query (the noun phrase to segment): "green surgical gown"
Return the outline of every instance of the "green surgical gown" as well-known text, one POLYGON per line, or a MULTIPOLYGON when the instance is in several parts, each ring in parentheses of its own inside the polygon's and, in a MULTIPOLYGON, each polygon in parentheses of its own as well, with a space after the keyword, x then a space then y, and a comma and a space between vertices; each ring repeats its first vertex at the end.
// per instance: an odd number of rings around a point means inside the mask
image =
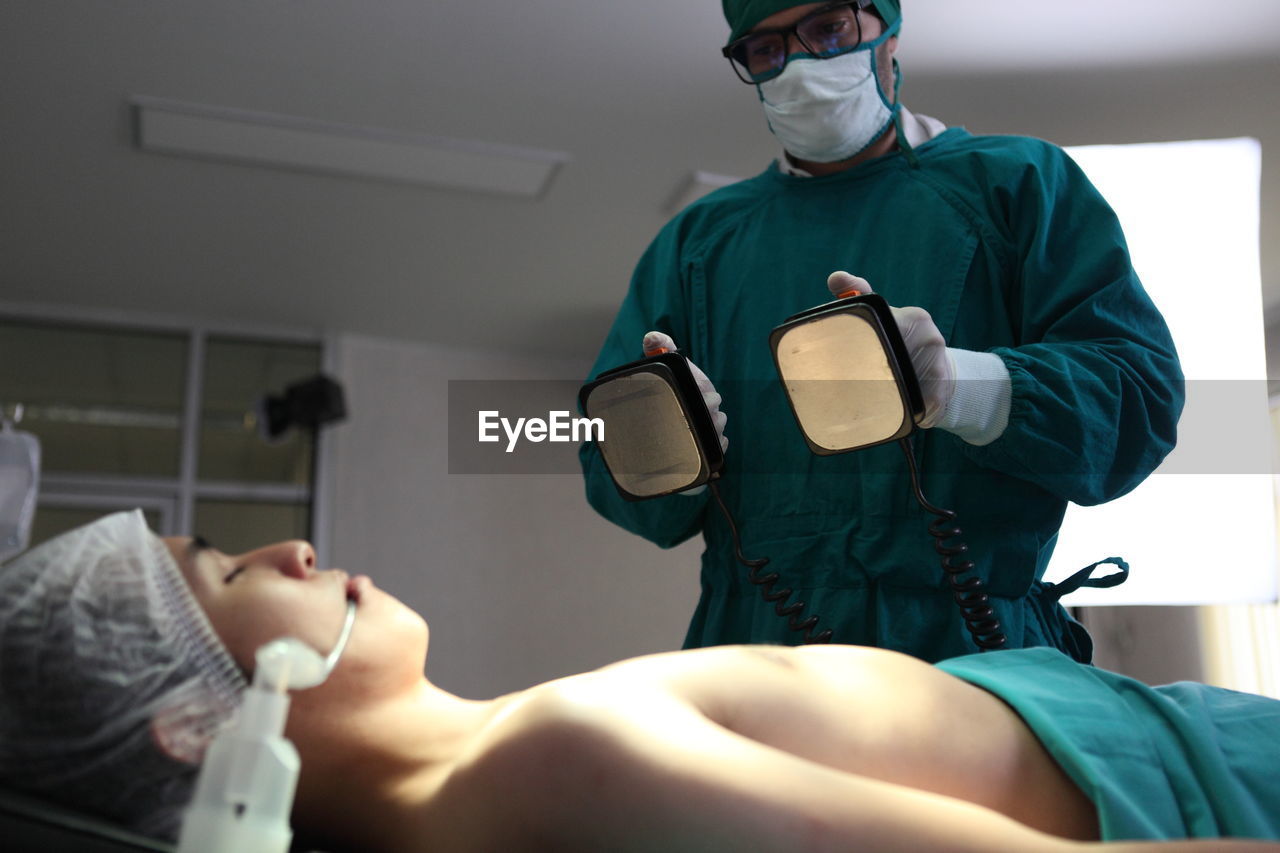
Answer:
MULTIPOLYGON (((643 256, 591 374, 640 358, 642 334, 651 329, 668 332, 722 393, 729 443, 720 490, 740 526, 745 556, 764 558, 839 642, 895 649, 931 661, 976 651, 945 584, 925 514, 911 492, 906 461, 896 443, 825 458, 808 451, 778 380, 768 342, 770 330, 798 311, 829 301, 826 276, 839 268, 864 276, 891 305, 924 307, 952 347, 998 354, 1012 377, 1012 408, 1005 433, 987 446, 973 446, 939 429, 915 435, 924 493, 934 505, 954 510, 977 575, 986 580, 1010 647, 1049 645, 1087 661, 1093 649, 1087 634, 1056 601, 1059 590, 1041 581, 1069 500, 1086 506, 1114 499, 1137 486, 1173 447, 1183 396, 1182 376, 1169 330, 1136 276, 1115 214, 1075 164, 1059 147, 1031 138, 973 135, 956 127, 915 148, 915 158, 896 152, 829 177, 791 177, 772 166, 760 175, 714 192, 689 206, 663 228, 643 256)), ((748 642, 797 643, 802 639, 764 602, 735 558, 729 528, 707 492, 630 503, 618 494, 593 442, 580 449, 588 500, 603 516, 664 548, 703 533, 701 595, 686 636, 685 647, 748 642)), ((1099 558, 1123 549, 1123 542, 1098 542, 1099 558)))

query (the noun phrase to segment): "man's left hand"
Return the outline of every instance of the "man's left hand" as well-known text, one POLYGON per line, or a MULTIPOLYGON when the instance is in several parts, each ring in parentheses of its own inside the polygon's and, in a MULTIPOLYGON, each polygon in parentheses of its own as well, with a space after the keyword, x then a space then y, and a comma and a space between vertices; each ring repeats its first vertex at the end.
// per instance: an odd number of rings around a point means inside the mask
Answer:
MULTIPOLYGON (((918 424, 922 428, 934 427, 941 420, 955 392, 956 370, 945 340, 927 310, 916 306, 900 307, 889 307, 902 336, 924 400, 924 413, 918 424)), ((828 287, 835 296, 845 295, 854 290, 860 295, 874 292, 866 279, 839 270, 828 277, 828 287)))

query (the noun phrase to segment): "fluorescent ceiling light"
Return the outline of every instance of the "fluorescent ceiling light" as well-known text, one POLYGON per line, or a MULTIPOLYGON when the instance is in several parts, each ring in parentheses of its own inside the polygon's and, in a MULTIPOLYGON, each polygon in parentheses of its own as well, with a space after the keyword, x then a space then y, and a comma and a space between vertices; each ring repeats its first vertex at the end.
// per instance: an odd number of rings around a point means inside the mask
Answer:
POLYGON ((178 102, 136 95, 128 101, 135 111, 137 145, 148 151, 370 179, 532 198, 543 194, 560 165, 570 158, 564 153, 413 134, 372 127, 331 123, 298 117, 178 102))

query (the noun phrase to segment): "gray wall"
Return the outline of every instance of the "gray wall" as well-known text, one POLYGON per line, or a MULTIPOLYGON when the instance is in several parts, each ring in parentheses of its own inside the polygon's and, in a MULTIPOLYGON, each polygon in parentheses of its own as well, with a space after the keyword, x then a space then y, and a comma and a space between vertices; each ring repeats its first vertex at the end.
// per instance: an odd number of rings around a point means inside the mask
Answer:
POLYGON ((470 698, 484 698, 631 656, 678 648, 696 598, 699 542, 664 551, 606 522, 586 504, 580 474, 544 475, 448 474, 448 380, 575 380, 586 375, 588 365, 347 335, 340 340, 336 362, 348 396, 350 420, 332 430, 335 495, 330 549, 334 565, 370 574, 375 582, 425 615, 432 630, 427 673, 435 684, 470 698))
POLYGON ((1208 676, 1201 644, 1200 607, 1151 606, 1082 607, 1081 618, 1093 637, 1095 644, 1095 664, 1100 667, 1130 675, 1149 684, 1163 684, 1181 680, 1207 680, 1208 676))

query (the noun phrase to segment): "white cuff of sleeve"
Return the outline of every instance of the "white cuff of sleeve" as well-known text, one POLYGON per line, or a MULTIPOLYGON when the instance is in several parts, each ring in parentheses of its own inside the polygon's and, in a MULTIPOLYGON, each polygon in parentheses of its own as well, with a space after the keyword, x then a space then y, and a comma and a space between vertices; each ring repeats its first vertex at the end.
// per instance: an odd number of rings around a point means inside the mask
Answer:
POLYGON ((947 348, 955 370, 955 391, 936 427, 955 434, 970 445, 981 446, 991 443, 1001 436, 1008 425, 1012 393, 1010 374, 1003 360, 997 354, 947 348))

